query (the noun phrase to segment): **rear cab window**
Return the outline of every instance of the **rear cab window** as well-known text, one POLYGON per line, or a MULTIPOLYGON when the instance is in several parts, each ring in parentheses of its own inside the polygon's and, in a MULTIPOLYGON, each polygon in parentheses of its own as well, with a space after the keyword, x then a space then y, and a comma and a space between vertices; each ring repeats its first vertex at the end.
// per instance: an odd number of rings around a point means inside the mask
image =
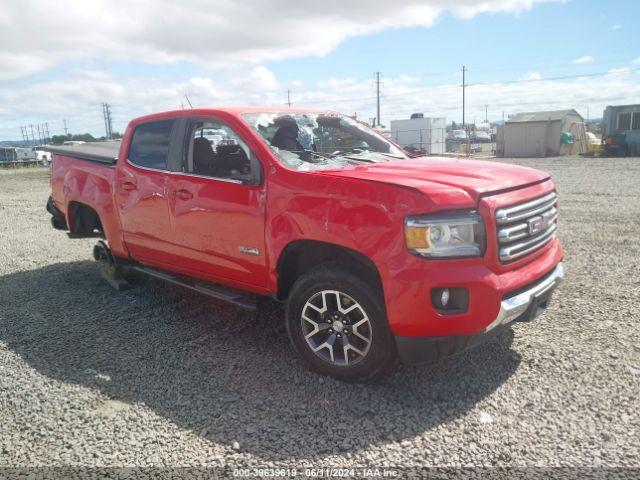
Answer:
POLYGON ((128 159, 134 165, 146 168, 161 170, 167 170, 168 160, 172 134, 175 123, 175 119, 164 120, 144 123, 136 126, 132 138, 129 150, 128 159))

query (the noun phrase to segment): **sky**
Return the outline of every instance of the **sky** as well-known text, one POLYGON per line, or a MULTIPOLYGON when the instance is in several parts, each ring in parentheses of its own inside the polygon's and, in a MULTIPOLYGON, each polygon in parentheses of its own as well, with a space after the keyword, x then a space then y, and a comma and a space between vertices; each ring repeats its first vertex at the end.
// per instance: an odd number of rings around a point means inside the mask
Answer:
POLYGON ((70 133, 104 134, 102 102, 111 104, 114 131, 123 131, 128 121, 136 116, 169 109, 189 108, 186 95, 193 106, 266 105, 285 107, 288 90, 294 107, 337 110, 368 121, 376 115, 375 72, 381 72, 381 123, 420 112, 428 116, 445 116, 448 122, 462 120, 462 66, 466 66, 466 123, 501 120, 516 112, 574 108, 586 118, 600 118, 605 105, 640 103, 640 31, 632 21, 640 17, 640 2, 633 0, 448 0, 326 0, 311 2, 284 0, 183 0, 179 3, 172 0, 2 0, 0 12, 0 140, 21 140, 21 127, 47 123, 51 135, 64 133, 64 120, 70 133))

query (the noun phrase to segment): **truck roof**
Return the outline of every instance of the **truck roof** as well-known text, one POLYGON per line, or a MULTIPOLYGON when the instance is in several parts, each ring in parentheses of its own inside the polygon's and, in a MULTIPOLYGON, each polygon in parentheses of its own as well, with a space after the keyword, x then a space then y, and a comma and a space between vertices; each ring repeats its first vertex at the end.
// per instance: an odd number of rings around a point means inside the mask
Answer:
POLYGON ((133 120, 135 123, 179 117, 194 115, 202 116, 206 116, 207 114, 224 113, 237 117, 243 114, 260 113, 280 113, 284 114, 289 113, 306 113, 325 114, 330 113, 335 114, 339 113, 326 109, 300 108, 293 108, 285 105, 279 106, 207 106, 192 108, 159 112, 138 117, 133 120))

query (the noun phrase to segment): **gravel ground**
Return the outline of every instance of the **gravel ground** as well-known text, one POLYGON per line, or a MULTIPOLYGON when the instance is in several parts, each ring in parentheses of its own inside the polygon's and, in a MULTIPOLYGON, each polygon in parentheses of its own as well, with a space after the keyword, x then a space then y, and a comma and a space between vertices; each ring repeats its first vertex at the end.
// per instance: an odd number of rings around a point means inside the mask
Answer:
POLYGON ((513 161, 547 170, 554 175, 561 197, 560 235, 566 248, 567 278, 546 314, 530 324, 519 324, 496 341, 443 363, 425 367, 404 367, 379 386, 348 385, 305 371, 290 349, 277 307, 267 304, 254 315, 152 280, 141 279, 131 290, 118 294, 102 279, 91 257, 92 240, 72 240, 51 228, 44 207, 49 191, 46 169, 1 172, 0 183, 0 467, 60 466, 115 467, 217 466, 227 468, 284 466, 401 468, 487 466, 528 467, 634 467, 623 474, 640 475, 640 276, 640 159, 596 159, 564 158, 513 161))

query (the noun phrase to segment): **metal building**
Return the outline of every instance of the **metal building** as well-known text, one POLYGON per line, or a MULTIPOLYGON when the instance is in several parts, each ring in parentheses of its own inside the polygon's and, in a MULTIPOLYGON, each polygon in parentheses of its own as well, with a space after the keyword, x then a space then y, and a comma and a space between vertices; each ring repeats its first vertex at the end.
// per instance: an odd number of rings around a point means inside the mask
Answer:
POLYGON ((410 119, 394 120, 390 121, 391 138, 399 145, 413 151, 428 154, 441 154, 445 152, 446 138, 446 121, 444 117, 425 118, 422 114, 413 114, 410 119))
POLYGON ((604 137, 620 135, 624 137, 623 140, 627 152, 632 155, 640 155, 640 104, 634 105, 607 106, 604 111, 602 123, 603 133, 604 137))
POLYGON ((586 132, 583 118, 576 110, 570 109, 568 110, 532 112, 519 113, 513 116, 499 129, 497 151, 502 152, 505 157, 534 157, 555 156, 563 154, 586 152, 586 132), (571 133, 576 142, 570 146, 564 147, 562 141, 563 133, 571 133))

